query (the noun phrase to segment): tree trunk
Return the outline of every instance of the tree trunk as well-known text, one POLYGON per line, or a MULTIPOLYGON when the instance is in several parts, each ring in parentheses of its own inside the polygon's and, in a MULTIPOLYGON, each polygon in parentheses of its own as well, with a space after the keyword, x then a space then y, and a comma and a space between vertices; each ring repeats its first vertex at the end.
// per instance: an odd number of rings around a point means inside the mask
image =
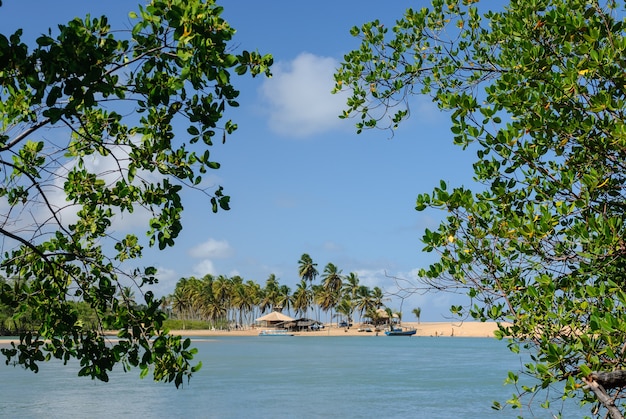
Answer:
POLYGON ((614 370, 616 371, 602 372, 593 372, 590 376, 591 379, 595 381, 599 384, 605 389, 609 389, 626 386, 626 370, 614 370))

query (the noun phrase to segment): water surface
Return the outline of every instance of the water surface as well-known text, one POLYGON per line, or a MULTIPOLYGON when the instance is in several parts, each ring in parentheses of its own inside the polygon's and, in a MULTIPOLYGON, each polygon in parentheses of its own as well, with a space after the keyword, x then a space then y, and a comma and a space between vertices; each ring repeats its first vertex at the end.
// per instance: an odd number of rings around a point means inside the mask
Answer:
MULTIPOLYGON (((526 417, 551 418, 550 412, 538 408, 531 411, 493 411, 490 406, 493 400, 505 401, 515 389, 502 385, 508 370, 520 370, 520 357, 509 352, 503 342, 486 338, 445 338, 366 336, 360 337, 255 337, 198 338, 193 344, 200 350, 197 358, 203 362, 203 367, 184 388, 178 390, 171 384, 160 384, 138 378, 138 368, 125 375, 122 371, 113 371, 109 384, 75 376, 79 368, 75 365, 65 366, 58 362, 43 363, 38 374, 1 364, 0 369, 0 417, 9 418, 336 418, 514 418, 521 413, 526 417)), ((571 403, 566 417, 582 417, 586 412, 571 403)))

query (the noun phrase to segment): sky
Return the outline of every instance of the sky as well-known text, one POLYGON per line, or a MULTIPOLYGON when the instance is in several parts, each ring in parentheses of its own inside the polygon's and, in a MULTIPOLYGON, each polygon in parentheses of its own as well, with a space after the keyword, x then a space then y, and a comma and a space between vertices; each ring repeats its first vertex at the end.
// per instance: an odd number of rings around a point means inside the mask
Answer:
MULTIPOLYGON (((434 211, 417 212, 414 208, 417 194, 430 192, 443 179, 451 186, 471 186, 474 155, 453 145, 449 116, 437 110, 428 97, 412 97, 411 116, 391 137, 389 131, 373 130, 356 135, 355 120, 339 120, 346 96, 331 94, 334 73, 346 53, 360 45, 349 33, 350 27, 377 19, 390 28, 407 7, 417 8, 428 5, 425 0, 385 2, 362 0, 300 2, 294 1, 222 0, 223 16, 237 31, 232 46, 238 50, 256 50, 274 55, 273 78, 233 77, 232 82, 240 92, 240 107, 228 114, 240 128, 223 144, 217 144, 210 153, 222 166, 211 178, 231 196, 231 210, 212 214, 209 199, 196 193, 184 197, 183 230, 174 248, 163 251, 147 251, 141 263, 158 267, 160 282, 154 289, 157 295, 169 295, 180 277, 212 275, 238 275, 263 285, 271 273, 294 290, 298 280, 298 262, 304 252, 311 256, 321 274, 327 262, 335 264, 343 273, 357 272, 361 284, 391 292, 396 291, 396 278, 415 282, 417 271, 435 259, 435 255, 422 252, 421 237, 425 228, 435 229, 444 214, 434 211)), ((87 12, 94 16, 107 15, 112 26, 128 26, 128 12, 136 9, 137 1, 33 0, 4 0, 0 12, 0 31, 5 34, 23 27, 25 41, 87 12)), ((464 301, 447 294, 428 293, 390 299, 385 303, 395 311, 402 309, 404 321, 413 321, 412 308, 421 307, 421 321, 448 321, 450 304, 464 301)))

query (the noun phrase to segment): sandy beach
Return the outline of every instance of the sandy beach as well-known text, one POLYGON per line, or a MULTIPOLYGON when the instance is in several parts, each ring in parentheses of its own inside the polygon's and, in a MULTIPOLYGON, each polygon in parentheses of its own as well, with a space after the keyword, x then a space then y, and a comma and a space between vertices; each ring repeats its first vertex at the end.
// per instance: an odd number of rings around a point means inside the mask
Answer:
MULTIPOLYGON (((419 323, 403 322, 401 326, 416 328, 417 332, 414 336, 431 337, 475 337, 494 338, 493 332, 498 329, 496 323, 492 322, 423 322, 419 323)), ((294 336, 352 336, 359 337, 376 336, 376 333, 371 326, 361 325, 363 326, 356 325, 350 328, 326 327, 320 331, 298 332, 294 332, 294 336), (372 328, 370 332, 364 331, 364 328, 372 328)), ((251 336, 258 336, 261 331, 269 328, 265 327, 251 327, 251 328, 227 331, 225 330, 171 330, 170 334, 191 337, 251 336)), ((9 344, 13 339, 0 339, 0 346, 9 344)), ((384 332, 379 332, 378 336, 385 336, 384 332)), ((115 336, 115 332, 111 332, 111 336, 115 336)))
MULTIPOLYGON (((493 332, 498 329, 496 323, 490 322, 423 322, 419 323, 403 322, 402 327, 412 327, 417 329, 416 336, 429 336, 436 337, 440 336, 455 337, 494 337, 493 332)), ((194 337, 239 336, 254 336, 258 335, 260 331, 267 329, 266 327, 255 327, 241 330, 233 330, 229 331, 221 330, 171 330, 172 334, 194 337)), ((359 325, 355 325, 349 328, 327 327, 319 331, 299 332, 295 332, 294 335, 299 336, 376 336, 376 331, 367 332, 360 329, 359 325)), ((378 336, 386 336, 381 331, 378 336)))

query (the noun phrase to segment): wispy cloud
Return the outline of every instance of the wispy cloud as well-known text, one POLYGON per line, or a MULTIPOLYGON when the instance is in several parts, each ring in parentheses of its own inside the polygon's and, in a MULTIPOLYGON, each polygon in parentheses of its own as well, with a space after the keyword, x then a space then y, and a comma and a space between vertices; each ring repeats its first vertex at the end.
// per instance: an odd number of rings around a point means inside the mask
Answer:
POLYGON ((213 260, 216 259, 223 259, 231 257, 234 253, 232 248, 227 241, 210 238, 205 241, 191 248, 188 253, 193 258, 201 260, 193 266, 193 273, 197 276, 203 276, 208 274, 213 275, 217 275, 218 273, 213 260))
POLYGON ((233 250, 227 241, 217 240, 210 238, 202 243, 194 247, 189 250, 189 254, 194 258, 205 259, 222 258, 226 258, 232 256, 233 250))
POLYGON ((266 108, 269 113, 269 125, 273 131, 282 135, 299 138, 321 133, 338 127, 342 121, 338 117, 345 105, 345 94, 331 94, 334 84, 333 75, 339 63, 334 58, 318 56, 308 53, 302 53, 290 62, 279 62, 273 68, 273 77, 264 81, 261 91, 267 104, 266 108))
POLYGON ((193 272, 196 276, 201 277, 209 274, 212 275, 218 275, 214 265, 212 261, 208 259, 206 259, 193 266, 193 272))

